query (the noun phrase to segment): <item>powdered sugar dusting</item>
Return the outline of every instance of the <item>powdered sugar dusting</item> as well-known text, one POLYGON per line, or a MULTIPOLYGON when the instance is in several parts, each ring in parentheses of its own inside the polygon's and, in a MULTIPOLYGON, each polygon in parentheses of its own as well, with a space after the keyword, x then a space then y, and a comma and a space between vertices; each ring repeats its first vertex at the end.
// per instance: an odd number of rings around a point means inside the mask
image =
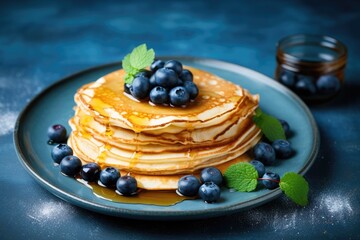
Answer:
MULTIPOLYGON (((245 221, 254 228, 257 228, 263 226, 270 226, 271 230, 281 235, 298 230, 300 226, 302 226, 304 222, 308 222, 308 228, 319 229, 319 226, 323 226, 325 232, 331 232, 331 226, 338 225, 346 226, 347 224, 353 217, 358 215, 358 210, 351 205, 354 201, 354 197, 358 195, 358 190, 354 189, 353 192, 330 191, 315 193, 312 197, 310 193, 309 205, 303 208, 295 205, 292 201, 283 196, 277 200, 282 207, 281 211, 277 208, 257 208, 250 210, 246 216, 245 221)), ((302 235, 307 234, 303 232, 302 235)))
POLYGON ((0 116, 0 126, 1 124, 0 132, 0 136, 2 136, 10 133, 13 131, 15 122, 16 122, 17 116, 18 115, 16 112, 10 111, 6 111, 8 112, 1 113, 0 116))
POLYGON ((328 214, 322 217, 328 221, 330 221, 338 223, 346 223, 347 219, 352 216, 354 215, 354 211, 351 205, 351 203, 350 199, 352 195, 347 194, 343 193, 334 193, 332 194, 328 194, 321 197, 319 207, 320 210, 327 210, 328 214))
POLYGON ((56 228, 62 226, 63 223, 70 220, 71 217, 74 210, 73 206, 72 206, 61 201, 46 201, 39 199, 36 204, 31 207, 26 214, 29 219, 31 219, 31 223, 40 227, 44 227, 50 224, 51 225, 56 228))
POLYGON ((289 229, 295 229, 298 218, 298 210, 295 210, 294 212, 287 214, 283 215, 278 213, 276 213, 274 217, 274 221, 272 223, 273 228, 275 232, 277 231, 281 231, 289 229))

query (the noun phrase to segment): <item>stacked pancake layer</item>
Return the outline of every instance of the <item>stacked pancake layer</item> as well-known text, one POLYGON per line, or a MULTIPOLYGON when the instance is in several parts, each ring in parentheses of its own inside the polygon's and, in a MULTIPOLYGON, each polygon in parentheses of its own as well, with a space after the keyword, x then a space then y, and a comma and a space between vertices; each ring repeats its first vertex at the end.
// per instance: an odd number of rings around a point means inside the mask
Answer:
POLYGON ((208 166, 216 166, 222 170, 231 164, 245 160, 244 153, 257 143, 261 136, 260 130, 253 124, 252 117, 258 105, 258 96, 251 95, 247 90, 204 71, 198 69, 187 67, 194 74, 194 81, 199 88, 199 95, 194 102, 183 108, 175 108, 167 106, 157 106, 134 100, 123 92, 123 81, 124 71, 120 70, 109 74, 92 83, 82 86, 75 95, 76 104, 74 117, 69 120, 72 131, 68 143, 73 149, 75 154, 85 163, 96 162, 102 167, 111 166, 120 169, 122 174, 130 173, 137 179, 139 188, 163 190, 168 189, 176 189, 178 179, 185 174, 193 174, 208 166))

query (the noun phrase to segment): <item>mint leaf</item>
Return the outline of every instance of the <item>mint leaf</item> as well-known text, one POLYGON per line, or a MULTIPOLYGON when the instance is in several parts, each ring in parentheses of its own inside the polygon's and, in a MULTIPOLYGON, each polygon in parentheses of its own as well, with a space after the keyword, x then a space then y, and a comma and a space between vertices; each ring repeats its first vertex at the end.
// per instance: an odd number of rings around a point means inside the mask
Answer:
POLYGON ((134 49, 130 55, 130 63, 132 67, 138 70, 140 70, 148 66, 153 62, 155 57, 155 53, 153 49, 147 50, 147 48, 146 44, 142 44, 134 49))
POLYGON ((126 74, 124 78, 125 83, 130 84, 131 84, 134 78, 134 75, 130 74, 126 74))
POLYGON ((155 57, 155 53, 153 49, 147 50, 146 44, 142 44, 135 48, 133 50, 130 54, 127 54, 124 58, 122 62, 122 66, 126 74, 125 73, 124 79, 125 83, 130 84, 131 84, 136 74, 138 73, 148 66, 153 62, 155 57))
POLYGON ((137 70, 133 68, 130 62, 130 54, 127 54, 122 61, 122 66, 125 71, 125 72, 129 73, 130 72, 134 72, 132 71, 137 70))
POLYGON ((224 176, 225 179, 228 187, 231 188, 238 190, 236 191, 248 192, 252 191, 256 189, 257 183, 258 174, 255 168, 255 167, 248 163, 238 163, 233 165, 232 165, 225 171, 224 176))
POLYGON ((288 172, 281 178, 280 183, 280 187, 285 194, 287 196, 296 203, 301 206, 304 206, 308 204, 308 197, 309 187, 307 181, 299 174, 292 172, 288 172))
POLYGON ((285 133, 281 124, 278 119, 261 111, 259 108, 255 110, 255 116, 252 118, 255 123, 261 130, 267 139, 268 139, 272 142, 278 139, 282 139, 286 140, 285 133))

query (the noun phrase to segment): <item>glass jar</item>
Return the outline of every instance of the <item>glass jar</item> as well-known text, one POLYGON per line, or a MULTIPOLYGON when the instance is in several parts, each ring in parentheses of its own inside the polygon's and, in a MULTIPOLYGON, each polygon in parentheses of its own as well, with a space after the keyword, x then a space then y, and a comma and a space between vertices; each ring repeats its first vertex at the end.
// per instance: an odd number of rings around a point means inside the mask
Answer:
POLYGON ((339 93, 344 83, 344 74, 347 58, 347 50, 344 44, 332 37, 315 35, 301 34, 299 35, 292 35, 281 39, 278 43, 276 56, 277 62, 277 66, 275 74, 275 79, 292 90, 307 102, 323 102, 332 98, 339 93))

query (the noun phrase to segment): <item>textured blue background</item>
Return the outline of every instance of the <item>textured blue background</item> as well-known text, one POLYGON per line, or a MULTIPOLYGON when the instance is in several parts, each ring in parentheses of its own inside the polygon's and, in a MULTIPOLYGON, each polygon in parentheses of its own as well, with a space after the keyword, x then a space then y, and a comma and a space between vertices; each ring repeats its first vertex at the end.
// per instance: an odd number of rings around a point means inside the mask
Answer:
POLYGON ((25 1, 0 1, 0 159, 1 163, 0 186, 0 203, 1 211, 0 236, 4 239, 45 239, 112 238, 146 239, 173 238, 185 239, 202 238, 224 239, 255 238, 283 239, 292 238, 327 238, 360 239, 359 220, 360 196, 358 174, 360 163, 360 80, 360 49, 359 45, 360 5, 351 1, 236 1, 138 1, 25 1), (348 45, 349 55, 344 91, 332 102, 318 106, 309 106, 318 124, 321 136, 321 149, 315 164, 306 176, 311 186, 309 206, 301 209, 284 197, 249 211, 213 219, 177 223, 165 222, 145 222, 104 216, 75 207, 55 197, 40 187, 20 165, 13 146, 11 134, 17 115, 30 99, 47 86, 65 76, 88 67, 119 60, 136 45, 145 42, 156 50, 157 55, 186 55, 212 58, 233 62, 271 76, 275 68, 275 45, 280 38, 290 34, 303 32, 332 35, 348 45))

